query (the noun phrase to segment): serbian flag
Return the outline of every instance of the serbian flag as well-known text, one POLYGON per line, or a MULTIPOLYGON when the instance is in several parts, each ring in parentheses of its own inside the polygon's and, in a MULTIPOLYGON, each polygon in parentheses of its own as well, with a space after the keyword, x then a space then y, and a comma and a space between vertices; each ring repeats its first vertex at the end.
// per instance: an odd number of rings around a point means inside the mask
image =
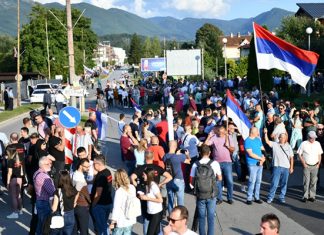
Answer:
POLYGON ((244 139, 246 139, 249 135, 249 131, 252 126, 248 118, 244 113, 240 107, 240 106, 231 93, 227 88, 226 93, 227 99, 226 103, 227 111, 227 116, 232 119, 234 123, 237 127, 243 138, 244 139))
POLYGON ((269 70, 275 68, 289 73, 293 81, 305 88, 307 83, 314 71, 318 61, 319 56, 317 53, 301 49, 275 36, 270 32, 265 29, 259 25, 253 22, 255 44, 257 63, 258 69, 264 69, 269 70))
POLYGON ((108 136, 108 116, 105 114, 98 111, 96 111, 96 122, 98 129, 98 139, 101 140, 105 140, 108 136))
POLYGON ((136 112, 139 111, 137 112, 142 112, 140 105, 138 105, 131 97, 130 100, 136 112))

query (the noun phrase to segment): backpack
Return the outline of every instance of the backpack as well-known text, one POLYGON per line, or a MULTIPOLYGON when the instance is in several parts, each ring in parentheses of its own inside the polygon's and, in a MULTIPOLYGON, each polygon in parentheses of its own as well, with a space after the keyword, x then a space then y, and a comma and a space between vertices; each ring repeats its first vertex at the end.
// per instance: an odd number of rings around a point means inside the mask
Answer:
POLYGON ((128 193, 125 205, 125 209, 124 213, 127 219, 132 219, 136 218, 141 215, 141 204, 140 199, 135 196, 137 195, 133 195, 130 193, 128 193))
POLYGON ((201 164, 198 160, 196 163, 197 167, 196 169, 194 185, 194 193, 197 197, 197 199, 202 200, 208 199, 216 197, 217 194, 216 177, 213 170, 210 164, 214 161, 212 160, 208 160, 210 161, 206 164, 201 164))
POLYGON ((175 174, 175 173, 172 162, 170 158, 167 158, 165 162, 165 169, 173 178, 175 174))

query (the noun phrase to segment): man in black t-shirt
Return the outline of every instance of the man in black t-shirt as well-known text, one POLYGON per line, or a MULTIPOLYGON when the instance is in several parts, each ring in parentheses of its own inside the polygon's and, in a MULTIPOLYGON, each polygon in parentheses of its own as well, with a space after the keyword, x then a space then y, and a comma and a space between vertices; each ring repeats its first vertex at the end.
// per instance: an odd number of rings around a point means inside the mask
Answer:
POLYGON ((107 223, 109 215, 112 209, 112 202, 113 202, 111 193, 112 191, 112 176, 110 171, 106 167, 105 162, 105 158, 103 155, 99 155, 94 158, 94 169, 98 172, 94 180, 92 189, 91 193, 92 207, 91 209, 94 220, 94 224, 97 234, 107 234, 107 227, 108 229, 107 223))
POLYGON ((89 119, 85 122, 84 127, 90 127, 91 129, 91 135, 95 143, 98 139, 98 135, 97 137, 98 129, 96 122, 96 112, 90 112, 89 115, 89 119))

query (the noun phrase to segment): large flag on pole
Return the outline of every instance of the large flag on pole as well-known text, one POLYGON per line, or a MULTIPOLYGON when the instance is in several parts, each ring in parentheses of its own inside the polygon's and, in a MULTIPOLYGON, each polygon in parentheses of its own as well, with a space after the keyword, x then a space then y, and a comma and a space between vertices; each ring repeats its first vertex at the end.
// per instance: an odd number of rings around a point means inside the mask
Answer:
POLYGON ((101 140, 105 140, 108 136, 108 116, 104 113, 102 113, 98 111, 96 111, 96 122, 98 129, 98 139, 101 140))
POLYGON ((289 73, 293 81, 305 88, 307 83, 308 82, 316 67, 319 56, 318 54, 314 52, 301 49, 275 36, 270 32, 265 29, 259 25, 253 22, 255 45, 257 63, 258 69, 265 69, 267 70, 275 68, 289 73))
POLYGON ((227 99, 226 103, 227 111, 227 116, 231 118, 236 126, 237 126, 238 130, 241 134, 244 140, 245 139, 249 136, 249 131, 252 126, 248 118, 244 113, 240 107, 240 106, 231 93, 227 88, 226 93, 227 99))

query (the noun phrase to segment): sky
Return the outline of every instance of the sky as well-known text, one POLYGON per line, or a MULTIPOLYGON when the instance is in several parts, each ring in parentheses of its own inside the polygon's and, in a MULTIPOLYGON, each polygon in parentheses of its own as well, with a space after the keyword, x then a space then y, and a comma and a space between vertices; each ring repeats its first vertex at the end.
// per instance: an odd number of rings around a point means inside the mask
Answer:
MULTIPOLYGON (((102 8, 108 9, 113 7, 125 10, 136 14, 145 18, 157 16, 169 16, 181 19, 188 17, 199 18, 212 18, 228 20, 238 18, 245 18, 254 17, 261 13, 268 11, 275 7, 295 12, 298 10, 296 3, 306 3, 323 2, 316 0, 301 0, 297 1, 293 0, 71 0, 72 4, 75 3, 86 2, 102 8)), ((58 2, 65 5, 66 0, 33 0, 42 3, 58 2)))

